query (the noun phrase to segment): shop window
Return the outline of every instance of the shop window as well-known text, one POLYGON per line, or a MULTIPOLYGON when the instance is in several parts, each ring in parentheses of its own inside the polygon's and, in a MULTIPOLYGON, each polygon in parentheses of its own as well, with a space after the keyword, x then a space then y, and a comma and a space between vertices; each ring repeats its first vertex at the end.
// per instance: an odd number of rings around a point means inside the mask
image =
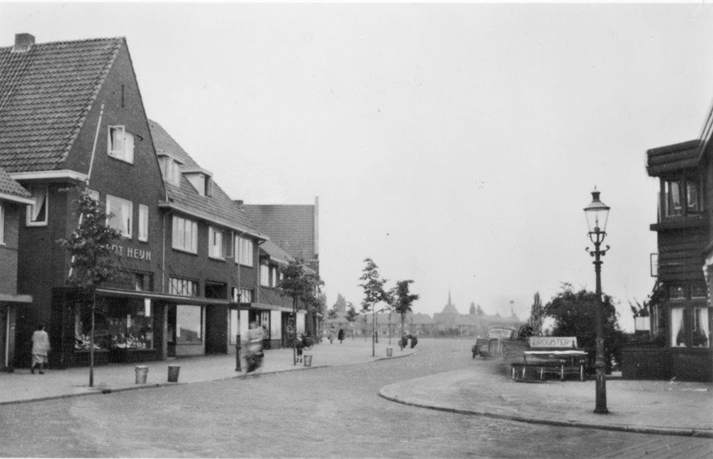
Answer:
POLYGON ((175 295, 190 297, 198 297, 198 282, 186 279, 176 278, 169 278, 169 293, 175 295))
POLYGON ((230 309, 230 345, 237 345, 237 336, 240 332, 239 331, 239 311, 236 309, 230 309))
POLYGON ((253 258, 254 260, 253 244, 252 240, 244 238, 238 236, 236 239, 236 260, 239 264, 252 267, 254 264, 253 258))
POLYGON ((195 254, 197 253, 197 242, 198 226, 197 222, 185 218, 179 217, 174 215, 172 219, 173 224, 172 233, 172 247, 175 249, 184 251, 195 254))
POLYGON ((710 347, 709 311, 707 307, 695 307, 693 310, 693 318, 692 343, 693 347, 710 347))
POLYGON ((108 151, 109 156, 133 164, 134 158, 134 138, 133 134, 127 132, 123 126, 109 126, 108 151))
POLYGON ((672 340, 671 345, 673 347, 686 347, 686 341, 685 332, 686 328, 685 311, 683 307, 678 307, 674 308, 671 308, 671 336, 672 340))
POLYGON ((177 305, 176 310, 176 342, 179 344, 194 344, 203 342, 203 306, 177 305))
POLYGON ((149 217, 149 207, 143 204, 139 204, 139 232, 138 237, 139 241, 146 242, 148 241, 149 217))
MULTIPOLYGON (((106 306, 107 314, 95 314, 94 350, 120 349, 154 349, 154 319, 150 302, 131 301, 124 304, 114 304, 106 306)), ((91 310, 88 306, 75 305, 75 350, 90 350, 91 310)))
POLYGON ((109 195, 106 196, 106 211, 109 216, 108 219, 107 224, 121 233, 125 238, 132 238, 133 216, 133 203, 129 201, 109 195))
POLYGON ((29 205, 27 209, 27 213, 26 226, 46 226, 48 222, 48 186, 38 186, 29 188, 34 204, 29 205))

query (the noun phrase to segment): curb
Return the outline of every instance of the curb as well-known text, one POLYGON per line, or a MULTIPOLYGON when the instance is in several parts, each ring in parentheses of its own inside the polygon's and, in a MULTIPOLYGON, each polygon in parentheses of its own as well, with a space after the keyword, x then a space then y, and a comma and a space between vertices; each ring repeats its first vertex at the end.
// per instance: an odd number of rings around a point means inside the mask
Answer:
POLYGON ((500 414, 482 411, 443 407, 435 405, 404 400, 397 396, 389 395, 383 390, 389 386, 382 387, 379 391, 379 396, 387 400, 405 405, 460 414, 481 416, 490 418, 536 424, 570 427, 584 428, 635 433, 663 435, 688 436, 702 438, 713 438, 713 430, 707 429, 681 428, 640 427, 612 424, 601 425, 583 422, 550 420, 546 419, 528 418, 520 416, 500 414))

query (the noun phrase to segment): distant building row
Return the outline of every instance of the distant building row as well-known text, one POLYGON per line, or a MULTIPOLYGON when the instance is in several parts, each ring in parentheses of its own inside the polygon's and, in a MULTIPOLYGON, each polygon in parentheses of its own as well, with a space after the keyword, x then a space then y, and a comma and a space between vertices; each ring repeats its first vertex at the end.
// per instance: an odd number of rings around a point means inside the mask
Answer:
POLYGON ((0 48, 0 355, 0 370, 29 365, 31 333, 40 322, 46 324, 52 343, 51 366, 57 368, 88 364, 90 319, 82 292, 65 287, 71 260, 57 242, 78 227, 76 198, 85 187, 113 215, 108 223, 123 234, 114 248, 121 260, 122 276, 97 290, 98 312, 94 339, 98 363, 161 360, 174 356, 232 352, 238 335, 246 333, 248 321, 257 320, 268 332, 270 346, 285 344, 287 324, 292 321, 298 330, 317 331, 317 317, 306 317, 303 311, 293 317, 291 301, 278 295, 279 266, 298 256, 318 273, 318 205, 246 205, 229 197, 214 181, 211 172, 201 168, 159 124, 147 118, 126 41, 122 38, 36 44, 33 35, 18 33, 13 47, 0 48))

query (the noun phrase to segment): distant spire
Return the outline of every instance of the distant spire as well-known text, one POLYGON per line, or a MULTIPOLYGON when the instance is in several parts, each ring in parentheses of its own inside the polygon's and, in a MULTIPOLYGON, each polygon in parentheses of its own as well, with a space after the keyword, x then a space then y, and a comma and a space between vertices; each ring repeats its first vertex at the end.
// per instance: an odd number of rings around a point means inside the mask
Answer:
POLYGON ((451 305, 452 304, 451 299, 451 292, 449 288, 448 301, 448 305, 451 305))

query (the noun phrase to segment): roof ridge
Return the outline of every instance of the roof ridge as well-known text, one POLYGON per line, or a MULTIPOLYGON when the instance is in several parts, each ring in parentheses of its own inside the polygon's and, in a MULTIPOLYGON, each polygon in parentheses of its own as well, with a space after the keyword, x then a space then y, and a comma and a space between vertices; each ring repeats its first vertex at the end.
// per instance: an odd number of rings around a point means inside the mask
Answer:
MULTIPOLYGON (((105 41, 110 41, 127 40, 122 36, 120 37, 91 38, 86 39, 76 40, 64 40, 48 42, 36 43, 33 44, 30 49, 51 45, 68 44, 85 43, 105 41)), ((0 50, 7 49, 12 49, 15 45, 9 46, 0 47, 0 50)))

